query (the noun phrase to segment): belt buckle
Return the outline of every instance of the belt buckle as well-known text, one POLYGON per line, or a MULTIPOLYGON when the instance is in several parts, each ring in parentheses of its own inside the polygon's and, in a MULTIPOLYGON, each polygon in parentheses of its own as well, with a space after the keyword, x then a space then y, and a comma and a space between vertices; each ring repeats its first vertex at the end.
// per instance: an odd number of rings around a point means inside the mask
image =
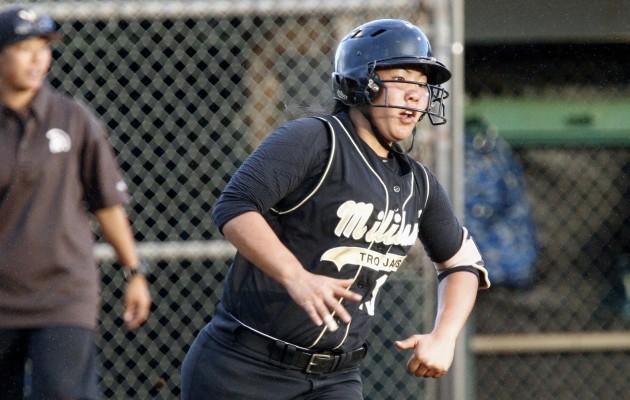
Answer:
POLYGON ((331 371, 334 365, 335 356, 330 354, 320 353, 313 353, 304 372, 314 374, 322 374, 331 371))

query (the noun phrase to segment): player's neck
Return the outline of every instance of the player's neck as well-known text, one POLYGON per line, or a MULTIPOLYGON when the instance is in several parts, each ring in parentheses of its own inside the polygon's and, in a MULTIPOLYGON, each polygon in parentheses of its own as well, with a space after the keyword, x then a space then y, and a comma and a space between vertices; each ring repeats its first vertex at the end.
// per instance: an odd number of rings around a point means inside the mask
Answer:
POLYGON ((359 110, 355 108, 350 108, 349 115, 351 120, 359 137, 381 158, 387 158, 389 154, 389 149, 385 148, 377 138, 371 127, 369 122, 359 110))

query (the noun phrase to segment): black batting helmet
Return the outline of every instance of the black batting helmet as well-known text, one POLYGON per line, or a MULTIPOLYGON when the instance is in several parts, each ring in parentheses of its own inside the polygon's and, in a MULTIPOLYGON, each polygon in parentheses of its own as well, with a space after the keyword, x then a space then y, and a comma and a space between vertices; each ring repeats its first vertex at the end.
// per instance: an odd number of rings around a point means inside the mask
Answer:
POLYGON ((412 67, 420 70, 426 75, 431 97, 428 108, 420 111, 428 115, 434 125, 445 123, 443 101, 449 95, 440 85, 451 78, 451 73, 444 65, 433 57, 430 44, 425 34, 416 26, 407 21, 392 19, 382 19, 366 23, 356 28, 344 37, 336 50, 332 80, 334 98, 349 106, 370 105, 382 85, 376 73, 376 69, 391 67, 412 67))

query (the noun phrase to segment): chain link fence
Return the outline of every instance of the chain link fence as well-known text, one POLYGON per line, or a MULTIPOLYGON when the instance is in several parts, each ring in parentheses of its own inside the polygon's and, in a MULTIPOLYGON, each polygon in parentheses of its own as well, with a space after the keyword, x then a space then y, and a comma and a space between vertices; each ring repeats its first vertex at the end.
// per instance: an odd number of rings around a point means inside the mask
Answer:
POLYGON ((526 170, 526 183, 533 208, 541 245, 535 283, 530 289, 519 289, 499 287, 491 289, 487 296, 480 296, 476 311, 476 329, 479 334, 500 334, 515 338, 508 350, 480 354, 477 358, 479 385, 478 399, 624 399, 630 388, 627 378, 630 353, 627 340, 630 327, 628 277, 630 264, 628 260, 630 201, 628 196, 630 156, 629 148, 574 148, 556 149, 527 148, 516 150, 526 170), (544 347, 546 333, 559 333, 564 335, 559 344, 573 343, 573 347, 553 351, 544 347), (538 333, 539 350, 527 351, 522 334, 538 333), (621 343, 608 343, 608 332, 625 332, 621 343), (588 350, 583 342, 590 338, 599 338, 599 349, 588 350))
POLYGON ((630 391, 628 380, 630 353, 630 187, 630 126, 625 112, 615 120, 604 120, 597 110, 613 109, 621 102, 627 109, 630 80, 625 72, 630 44, 624 43, 481 45, 467 49, 466 88, 471 103, 493 97, 520 104, 533 104, 538 112, 521 111, 530 118, 518 128, 526 135, 531 126, 541 126, 540 120, 549 119, 548 126, 567 116, 567 126, 549 131, 548 136, 528 143, 516 139, 512 151, 525 172, 524 186, 531 206, 540 246, 534 284, 526 288, 494 287, 480 298, 475 311, 476 333, 472 348, 476 351, 477 399, 624 399, 630 391), (566 111, 571 105, 586 111, 577 118, 566 111), (563 100, 549 109, 545 109, 545 99, 563 100), (611 140, 614 132, 621 132, 611 140))
MULTIPOLYGON (((124 2, 33 2, 36 8, 50 13, 62 24, 63 43, 54 46, 54 63, 49 76, 51 85, 84 100, 102 117, 133 196, 128 210, 142 255, 156 268, 150 280, 154 305, 148 322, 136 332, 128 332, 121 318, 124 282, 109 248, 100 244, 95 251, 102 261, 103 289, 99 347, 102 389, 106 399, 175 399, 180 397, 179 380, 182 361, 197 332, 209 321, 222 290, 221 285, 233 253, 210 220, 210 210, 230 176, 261 139, 293 114, 324 108, 331 104, 330 78, 335 47, 342 35, 362 23, 375 18, 404 18, 426 26, 425 31, 430 37, 429 8, 413 0, 351 1, 343 2, 254 1, 124 2)), ((435 289, 434 272, 421 251, 416 250, 412 262, 383 288, 381 312, 375 320, 370 353, 363 371, 367 399, 402 399, 435 398, 436 384, 408 377, 404 368, 409 354, 395 350, 393 341, 430 327, 434 305, 424 297, 435 289)))
MULTIPOLYGON (((52 13, 61 23, 65 41, 55 48, 50 84, 86 101, 103 119, 133 195, 128 209, 142 253, 157 270, 151 280, 154 305, 149 321, 135 333, 127 331, 121 319, 123 280, 107 249, 96 249, 102 261, 103 299, 99 346, 102 367, 101 385, 106 398, 175 399, 179 397, 179 373, 184 356, 200 327, 210 320, 233 252, 209 220, 209 211, 234 170, 265 135, 291 115, 329 106, 332 59, 336 41, 354 26, 375 18, 404 18, 420 24, 433 42, 433 12, 439 1, 388 0, 296 2, 298 1, 219 1, 35 2, 37 7, 52 13)), ((475 394, 478 399, 621 399, 630 391, 627 348, 581 351, 579 346, 568 350, 521 351, 518 334, 628 331, 629 323, 626 289, 619 277, 628 265, 630 149, 621 146, 587 147, 577 145, 560 147, 517 147, 515 153, 525 168, 527 190, 542 246, 536 269, 536 284, 530 289, 495 287, 480 295, 474 318, 476 335, 515 336, 512 350, 475 351, 475 394)), ((603 81, 598 55, 591 64, 580 63, 580 74, 567 56, 554 58, 555 52, 530 50, 526 63, 513 57, 524 52, 504 48, 467 49, 466 91, 471 96, 599 98, 628 96, 626 52, 614 51, 606 57, 609 81, 603 81), (551 85, 545 65, 553 65, 556 78, 551 85)), ((363 373, 366 399, 437 399, 437 381, 413 379, 404 372, 407 355, 394 350, 393 340, 432 327, 435 276, 422 251, 417 248, 407 265, 385 285, 374 324, 370 351, 363 373)), ((434 137, 429 129, 422 128, 415 146, 418 158, 432 166, 434 137)))

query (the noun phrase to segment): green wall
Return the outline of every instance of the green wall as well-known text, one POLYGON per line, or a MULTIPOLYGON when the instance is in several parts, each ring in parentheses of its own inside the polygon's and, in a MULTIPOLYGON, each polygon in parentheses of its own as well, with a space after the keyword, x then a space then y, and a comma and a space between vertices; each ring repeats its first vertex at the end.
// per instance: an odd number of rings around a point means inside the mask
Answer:
POLYGON ((630 146, 630 100, 614 99, 603 101, 575 101, 555 99, 489 98, 482 98, 466 101, 466 117, 480 117, 498 128, 498 133, 513 146, 586 146, 598 147, 619 146, 630 146))

